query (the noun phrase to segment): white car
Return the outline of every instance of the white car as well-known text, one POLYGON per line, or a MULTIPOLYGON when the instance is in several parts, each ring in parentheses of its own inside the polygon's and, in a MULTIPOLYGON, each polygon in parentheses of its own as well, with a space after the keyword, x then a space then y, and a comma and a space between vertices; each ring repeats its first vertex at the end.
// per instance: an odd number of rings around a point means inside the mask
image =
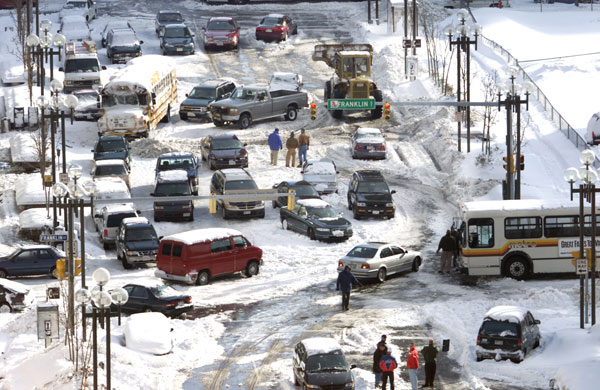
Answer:
POLYGON ((127 165, 124 160, 118 159, 110 159, 104 160, 94 161, 94 165, 90 173, 90 174, 94 180, 101 177, 116 177, 122 179, 126 183, 128 188, 130 188, 130 178, 129 171, 127 165))
POLYGON ((10 85, 22 84, 26 82, 25 70, 22 64, 5 59, 4 61, 0 62, 0 77, 2 84, 7 86, 10 85))
POLYGON ((130 29, 134 31, 135 32, 128 20, 112 20, 107 23, 104 28, 101 34, 101 41, 102 47, 106 47, 108 33, 112 30, 123 29, 130 29))
MULTIPOLYGON (((95 189, 96 187, 94 198, 94 215, 101 214, 102 212, 102 208, 108 204, 99 202, 97 200, 120 199, 131 199, 131 195, 128 186, 121 178, 115 177, 101 177, 94 180, 95 189)), ((126 205, 133 206, 133 202, 123 202, 122 205, 126 205)))
POLYGON ((272 91, 286 90, 291 91, 300 91, 303 85, 303 81, 302 76, 296 73, 277 72, 272 75, 269 84, 269 90, 272 91))
POLYGON ((68 15, 62 18, 59 33, 65 35, 67 42, 82 41, 91 41, 91 32, 88 24, 86 20, 83 16, 77 15, 68 15))
POLYGON ((422 262, 422 256, 420 252, 408 250, 398 244, 394 244, 379 242, 369 242, 355 246, 345 257, 338 261, 338 272, 342 272, 346 266, 350 267, 352 272, 357 279, 375 279, 380 282, 384 282, 387 276, 400 272, 411 271, 417 272, 422 262))
POLYGON ((97 17, 97 13, 96 2, 92 0, 68 0, 63 7, 59 13, 59 19, 62 20, 66 16, 73 15, 82 16, 86 21, 90 21, 97 17))
POLYGON ((164 355, 170 353, 173 348, 172 328, 170 320, 163 314, 159 312, 146 312, 144 313, 132 314, 124 326, 124 332, 126 347, 139 352, 143 352, 158 355, 164 355))
POLYGON ((337 174, 338 172, 334 161, 328 158, 323 158, 319 159, 315 159, 309 160, 303 164, 301 173, 303 174, 303 180, 309 182, 316 190, 320 194, 329 194, 334 192, 338 193, 337 184, 337 174))

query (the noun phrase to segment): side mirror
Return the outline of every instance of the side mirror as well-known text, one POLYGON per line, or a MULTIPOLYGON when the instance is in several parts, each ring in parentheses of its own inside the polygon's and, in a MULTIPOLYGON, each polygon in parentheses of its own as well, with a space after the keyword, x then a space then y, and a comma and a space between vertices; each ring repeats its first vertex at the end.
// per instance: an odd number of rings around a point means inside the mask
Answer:
POLYGON ((57 33, 61 33, 61 30, 57 30, 57 33))
POLYGON ((165 237, 163 236, 159 236, 158 239, 161 240, 165 237))
POLYGON ((102 218, 102 215, 100 214, 96 214, 95 213, 94 218, 102 218))
POLYGON ((336 170, 336 174, 339 174, 341 172, 337 171, 336 170))
POLYGON ((538 325, 542 322, 541 321, 536 319, 535 321, 534 319, 534 323, 538 325))
POLYGON ((193 33, 191 34, 192 38, 195 38, 196 36, 197 35, 193 33))
POLYGON ((101 69, 103 70, 107 70, 107 67, 106 66, 102 66, 101 69))
POLYGON ((206 31, 206 27, 203 26, 201 29, 204 31, 206 31))
POLYGON ((139 41, 140 45, 144 43, 144 41, 139 41))
POLYGON ((302 170, 299 172, 303 174, 304 172, 304 170, 302 170))
POLYGON ((186 93, 185 96, 186 98, 189 97, 189 94, 186 93))
POLYGON ((395 194, 396 192, 396 190, 392 190, 391 193, 391 194, 395 194))
POLYGON ((245 147, 249 144, 246 143, 244 143, 243 146, 245 147))
POLYGON ((61 72, 65 72, 64 71, 63 67, 59 67, 59 69, 57 69, 61 72))
POLYGON ((355 369, 357 366, 354 364, 353 363, 350 367, 350 369, 355 369))
POLYGON ((92 149, 91 152, 94 152, 96 150, 92 149))

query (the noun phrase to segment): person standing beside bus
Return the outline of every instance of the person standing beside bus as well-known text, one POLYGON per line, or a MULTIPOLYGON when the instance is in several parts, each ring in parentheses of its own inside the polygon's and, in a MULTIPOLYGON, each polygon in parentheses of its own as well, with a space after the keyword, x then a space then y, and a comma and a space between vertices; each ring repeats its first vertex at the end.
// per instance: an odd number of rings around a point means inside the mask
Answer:
POLYGON ((440 249, 442 249, 442 253, 440 261, 440 274, 446 273, 450 274, 451 264, 452 258, 456 250, 457 246, 455 239, 452 236, 450 230, 447 230, 446 235, 443 236, 440 241, 436 253, 439 253, 440 249))

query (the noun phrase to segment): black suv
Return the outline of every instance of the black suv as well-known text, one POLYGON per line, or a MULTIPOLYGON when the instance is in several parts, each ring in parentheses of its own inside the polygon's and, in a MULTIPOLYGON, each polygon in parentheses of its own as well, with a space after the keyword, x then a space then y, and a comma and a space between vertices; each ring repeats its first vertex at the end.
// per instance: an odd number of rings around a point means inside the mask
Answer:
POLYGON ((96 143, 94 149, 90 150, 94 153, 93 157, 94 161, 108 160, 119 159, 124 160, 128 167, 131 161, 129 144, 127 140, 122 136, 110 135, 112 136, 101 136, 96 143))
MULTIPOLYGON (((260 193, 256 183, 249 173, 245 169, 239 168, 230 168, 216 171, 211 178, 210 191, 213 194, 224 195, 247 194, 256 194, 260 193)), ((263 201, 239 201, 217 200, 217 208, 220 208, 224 219, 232 217, 254 217, 265 218, 265 207, 263 201)))
POLYGON ((332 338, 320 337, 312 337, 301 341, 295 346, 293 356, 293 370, 294 384, 303 388, 351 390, 355 390, 355 379, 351 370, 357 367, 354 365, 349 365, 341 348, 338 342, 332 338))
POLYGON ((133 218, 124 218, 121 222, 118 232, 117 231, 116 246, 117 258, 122 261, 123 267, 130 270, 135 265, 147 263, 155 263, 159 243, 159 239, 153 226, 145 217, 135 217, 133 218))
POLYGON ((128 29, 113 29, 108 32, 106 41, 107 51, 107 55, 111 61, 112 64, 119 63, 125 63, 131 59, 142 55, 143 54, 141 45, 144 43, 138 39, 134 30, 130 28, 128 29))
POLYGON ((179 111, 181 119, 185 121, 189 118, 206 118, 210 112, 207 108, 208 104, 212 102, 228 98, 236 87, 233 81, 226 80, 208 80, 194 87, 190 93, 186 95, 186 99, 181 103, 179 111))
MULTIPOLYGON (((192 195, 192 190, 188 178, 188 174, 185 170, 178 169, 159 172, 157 176, 154 192, 149 195, 157 197, 184 196, 188 196, 192 195)), ((193 221, 194 217, 193 214, 194 208, 192 200, 177 200, 171 201, 165 200, 163 201, 155 201, 153 206, 154 214, 154 221, 157 222, 163 220, 182 220, 193 221)))
POLYGON ((517 364, 522 361, 527 353, 540 345, 541 335, 537 325, 541 322, 535 319, 529 310, 516 306, 496 306, 487 312, 478 333, 477 340, 476 357, 478 362, 484 359, 494 359, 498 360, 509 359, 517 364))
POLYGON ((347 197, 348 203, 348 209, 353 211, 353 216, 357 220, 364 216, 370 216, 386 218, 393 218, 395 214, 395 206, 391 195, 397 191, 393 190, 391 192, 381 172, 374 170, 362 170, 354 172, 349 184, 347 197))

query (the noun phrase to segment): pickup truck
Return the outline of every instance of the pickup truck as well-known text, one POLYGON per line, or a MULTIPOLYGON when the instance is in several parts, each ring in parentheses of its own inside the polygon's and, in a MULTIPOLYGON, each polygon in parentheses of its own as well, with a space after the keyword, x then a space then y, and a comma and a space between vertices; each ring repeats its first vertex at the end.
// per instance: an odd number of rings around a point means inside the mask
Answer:
POLYGON ((236 123, 240 129, 245 129, 249 127, 253 121, 265 119, 284 115, 286 120, 292 121, 296 120, 298 110, 308 106, 308 96, 305 92, 289 91, 282 90, 276 91, 269 91, 268 87, 264 86, 240 86, 235 89, 230 98, 211 103, 208 106, 215 126, 220 127, 230 123, 236 123))

